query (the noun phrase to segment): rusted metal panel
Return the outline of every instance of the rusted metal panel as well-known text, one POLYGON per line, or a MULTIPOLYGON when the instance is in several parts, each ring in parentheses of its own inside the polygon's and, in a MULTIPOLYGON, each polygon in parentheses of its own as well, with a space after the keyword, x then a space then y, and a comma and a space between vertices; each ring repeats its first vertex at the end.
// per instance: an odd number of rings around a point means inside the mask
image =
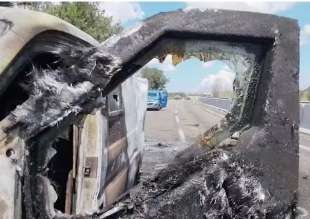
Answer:
POLYGON ((72 206, 73 198, 74 186, 73 175, 73 171, 70 171, 67 182, 66 189, 66 198, 65 207, 65 211, 64 213, 68 214, 72 214, 72 206))
POLYGON ((76 202, 77 204, 76 209, 76 213, 82 213, 91 210, 95 210, 99 205, 95 197, 98 192, 98 188, 99 184, 98 179, 100 179, 101 169, 101 160, 102 152, 105 146, 105 141, 103 140, 107 137, 103 130, 104 126, 106 126, 105 121, 102 114, 99 109, 94 115, 91 114, 86 116, 82 123, 82 127, 81 132, 78 148, 79 148, 79 157, 78 161, 79 167, 79 171, 77 175, 77 193, 76 202))
POLYGON ((98 167, 98 157, 86 157, 86 160, 84 170, 84 177, 95 178, 97 177, 98 167))
POLYGON ((116 159, 116 157, 120 155, 120 153, 126 149, 127 147, 127 141, 126 137, 124 137, 120 139, 114 143, 108 146, 108 158, 109 162, 111 162, 116 159))
POLYGON ((106 200, 106 206, 109 206, 115 202, 120 195, 126 191, 128 169, 128 168, 129 167, 124 167, 114 178, 107 186, 105 190, 106 200))

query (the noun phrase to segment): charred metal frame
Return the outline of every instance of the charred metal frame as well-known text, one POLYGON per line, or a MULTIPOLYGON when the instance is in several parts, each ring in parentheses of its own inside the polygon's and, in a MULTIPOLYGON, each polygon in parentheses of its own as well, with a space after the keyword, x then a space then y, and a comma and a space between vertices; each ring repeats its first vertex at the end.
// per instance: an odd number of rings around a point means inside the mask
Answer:
MULTIPOLYGON (((64 70, 60 72, 61 82, 67 85, 65 94, 69 96, 71 83, 76 81, 75 85, 84 84, 86 87, 72 99, 60 97, 59 101, 67 103, 66 107, 56 105, 58 99, 46 95, 41 98, 33 96, 10 115, 0 127, 0 142, 17 136, 27 143, 29 149, 36 152, 37 145, 45 145, 59 134, 61 128, 70 125, 75 122, 80 114, 89 112, 98 105, 98 97, 106 95, 144 65, 152 58, 158 55, 155 50, 156 46, 165 47, 164 40, 197 40, 225 42, 251 50, 252 46, 260 49, 257 55, 257 63, 259 67, 259 80, 253 81, 254 86, 250 95, 252 102, 248 104, 246 111, 252 113, 241 115, 241 125, 231 131, 240 131, 239 145, 234 149, 239 152, 244 160, 254 164, 263 174, 259 176, 263 187, 271 192, 276 202, 280 202, 286 205, 291 205, 295 200, 298 187, 298 136, 299 116, 298 93, 299 61, 299 27, 295 20, 271 15, 242 12, 218 10, 190 10, 161 13, 146 20, 138 28, 121 35, 110 38, 99 48, 71 48, 75 56, 69 64, 76 65, 77 69, 64 70), (45 118, 38 122, 40 118, 29 120, 26 116, 41 114, 42 107, 36 108, 36 102, 41 106, 48 106, 57 109, 55 114, 50 110, 45 118), (78 81, 65 75, 68 71, 74 75, 80 75, 78 81), (80 66, 80 59, 86 59, 80 66), (246 130, 241 131, 244 126, 248 126, 246 130), (51 100, 53 105, 49 105, 51 100)), ((32 209, 24 216, 29 218, 38 215, 38 211, 45 211, 39 215, 53 217, 50 211, 51 204, 47 196, 42 196, 44 200, 37 200, 36 192, 47 194, 46 179, 40 176, 31 175, 30 161, 27 156, 24 168, 24 191, 29 193, 24 199, 27 208, 32 209)), ((65 58, 70 56, 65 52, 65 58)))
POLYGON ((108 53, 119 58, 123 66, 121 71, 113 75, 111 82, 107 85, 106 92, 113 88, 139 69, 152 58, 158 55, 156 53, 139 63, 140 58, 144 56, 162 39, 168 38, 188 40, 188 39, 213 40, 228 42, 242 46, 253 43, 265 51, 260 62, 261 72, 257 90, 254 94, 255 101, 252 107, 247 110, 252 112, 248 121, 250 128, 241 135, 239 149, 245 159, 263 170, 263 174, 260 179, 264 187, 273 193, 276 200, 291 204, 295 199, 298 186, 298 155, 299 141, 298 137, 299 115, 298 95, 299 63, 299 28, 297 22, 292 19, 272 15, 244 12, 217 10, 208 10, 202 11, 198 10, 168 12, 159 14, 147 19, 138 29, 119 38, 107 40, 100 48, 108 53))

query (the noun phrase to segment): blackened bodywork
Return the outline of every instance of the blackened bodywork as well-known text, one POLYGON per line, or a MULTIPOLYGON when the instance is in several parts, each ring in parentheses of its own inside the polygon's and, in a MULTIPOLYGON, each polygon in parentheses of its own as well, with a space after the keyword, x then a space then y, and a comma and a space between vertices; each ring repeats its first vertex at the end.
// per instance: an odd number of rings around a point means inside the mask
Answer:
MULTIPOLYGON (((264 14, 216 10, 191 10, 186 12, 180 11, 159 14, 148 19, 133 33, 113 40, 107 41, 102 47, 105 51, 118 57, 124 65, 121 71, 113 76, 108 86, 112 86, 118 83, 142 66, 153 57, 159 56, 153 48, 163 40, 167 39, 178 40, 199 40, 227 42, 233 46, 242 47, 249 51, 256 46, 262 51, 257 54, 257 66, 259 70, 259 77, 252 80, 247 95, 251 95, 252 102, 248 106, 245 114, 231 115, 238 117, 240 136, 236 149, 243 160, 252 164, 259 171, 258 178, 264 188, 271 193, 276 202, 280 202, 284 205, 290 206, 295 203, 298 184, 298 137, 299 115, 298 95, 299 55, 299 28, 297 22, 291 19, 264 14)), ((169 52, 174 51, 180 52, 180 47, 174 48, 173 43, 163 43, 160 48, 169 52)), ((236 130, 229 129, 235 133, 236 130)), ((242 104, 249 104, 244 101, 242 104)))
MULTIPOLYGON (((241 55, 250 56, 252 70, 245 89, 239 89, 238 79, 235 83, 236 101, 231 114, 226 117, 228 123, 214 130, 219 137, 217 143, 233 137, 237 142, 228 154, 215 151, 211 153, 206 150, 199 151, 199 155, 206 154, 207 159, 200 159, 207 169, 209 160, 212 164, 225 160, 227 155, 232 163, 222 168, 228 179, 248 179, 254 176, 253 185, 260 186, 276 206, 285 206, 284 215, 278 214, 281 219, 293 213, 298 185, 298 132, 299 118, 298 95, 299 55, 299 29, 296 21, 287 18, 255 13, 214 10, 190 10, 161 13, 148 19, 137 28, 109 39, 98 48, 80 48, 60 49, 56 51, 65 61, 70 60, 69 65, 60 65, 57 69, 35 72, 33 92, 38 91, 39 96, 34 94, 1 122, 0 141, 13 142, 17 135, 30 151, 36 148, 33 144, 40 145, 58 135, 53 126, 64 127, 74 123, 81 113, 89 112, 100 103, 97 97, 104 96, 153 58, 172 53, 183 56, 189 49, 184 45, 190 45, 191 52, 203 52, 192 43, 196 41, 214 44, 213 48, 207 50, 226 51, 228 47, 236 48, 232 51, 242 51, 241 55), (60 82, 64 89, 59 96, 58 86, 60 82), (230 172, 234 167, 242 170, 238 173, 230 172), (55 89, 46 90, 45 85, 55 89), (47 76, 52 83, 46 83, 47 76), (251 167, 251 172, 246 168, 242 166, 251 167), (244 171, 247 177, 242 178, 244 171), (216 157, 210 156, 215 153, 216 157), (43 115, 38 117, 33 115, 43 115)), ((201 187, 193 187, 193 182, 203 179, 218 182, 219 178, 213 175, 222 174, 216 167, 214 173, 206 172, 203 177, 172 183, 168 190, 176 193, 165 197, 165 190, 156 194, 156 202, 148 203, 141 209, 133 212, 143 217, 156 217, 155 212, 162 212, 157 216, 165 218, 187 216, 195 204, 200 196, 199 201, 210 198, 205 194, 200 194, 201 187), (191 200, 174 202, 176 197, 188 197, 187 190, 194 194, 191 200), (178 193, 176 188, 180 187, 186 193, 178 193), (174 211, 177 204, 179 211, 174 211)), ((45 192, 46 180, 30 167, 31 161, 26 158, 24 166, 24 193, 28 194, 25 199, 26 216, 30 218, 40 215, 51 217, 48 200, 39 200, 34 191, 45 192)), ((173 176, 155 182, 155 186, 143 188, 147 198, 149 188, 160 188, 163 183, 171 184, 171 180, 178 177, 183 169, 167 170, 173 176)), ((203 206, 197 218, 208 215, 209 207, 203 206)), ((228 216, 235 217, 242 215, 238 209, 228 216)), ((196 159, 198 155, 191 158, 185 165, 196 159)), ((198 169, 193 168, 193 173, 199 172, 200 164, 198 169)), ((139 204, 139 198, 132 201, 139 204)), ((238 196, 234 196, 232 200, 238 200, 238 196)), ((250 212, 245 216, 255 216, 250 212)), ((259 200, 253 193, 254 200, 259 200)))

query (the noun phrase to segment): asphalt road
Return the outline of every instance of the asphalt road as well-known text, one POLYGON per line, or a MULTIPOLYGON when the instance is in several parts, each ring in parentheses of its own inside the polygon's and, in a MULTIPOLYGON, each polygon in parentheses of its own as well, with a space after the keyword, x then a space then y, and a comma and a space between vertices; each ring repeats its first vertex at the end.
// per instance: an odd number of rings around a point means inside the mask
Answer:
POLYGON ((145 126, 146 134, 145 132, 146 141, 173 142, 177 141, 189 143, 192 143, 196 137, 205 132, 205 131, 215 124, 220 121, 221 115, 212 111, 208 110, 206 107, 202 107, 201 103, 197 101, 187 100, 169 100, 168 108, 163 109, 160 111, 147 111, 146 121, 145 126))
MULTIPOLYGON (((231 107, 232 100, 231 99, 223 98, 204 97, 203 97, 198 98, 203 102, 210 105, 214 106, 215 108, 222 109, 229 111, 231 107)), ((310 129, 310 102, 300 102, 300 126, 301 128, 310 129)))
MULTIPOLYGON (((168 108, 158 111, 147 111, 145 127, 146 148, 144 160, 149 164, 141 168, 143 169, 148 169, 149 172, 163 168, 174 156, 175 154, 189 145, 201 134, 219 121, 223 115, 223 112, 217 111, 213 108, 209 108, 204 104, 196 100, 169 100, 168 108)), ((302 134, 300 134, 300 158, 299 181, 299 211, 306 216, 299 218, 310 218, 310 136, 302 134)))

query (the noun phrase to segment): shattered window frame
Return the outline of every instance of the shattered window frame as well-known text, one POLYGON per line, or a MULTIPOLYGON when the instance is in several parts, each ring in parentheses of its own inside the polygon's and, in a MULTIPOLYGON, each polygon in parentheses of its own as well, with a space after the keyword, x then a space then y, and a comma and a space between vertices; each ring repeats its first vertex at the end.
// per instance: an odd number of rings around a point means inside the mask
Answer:
MULTIPOLYGON (((296 21, 291 19, 269 15, 241 12, 214 10, 201 11, 196 10, 162 13, 149 18, 139 26, 123 34, 110 38, 98 48, 87 48, 75 45, 75 47, 65 52, 74 52, 73 65, 80 56, 86 60, 85 66, 76 65, 78 69, 67 69, 81 76, 81 81, 75 84, 73 79, 63 74, 60 70, 60 82, 68 82, 67 97, 72 85, 80 94, 66 102, 66 106, 60 104, 59 114, 52 112, 52 108, 39 118, 29 121, 30 116, 39 112, 39 108, 35 108, 32 101, 40 101, 40 99, 30 99, 27 103, 25 108, 18 107, 6 121, 7 127, 1 127, 0 134, 6 137, 6 132, 14 139, 22 141, 19 146, 23 149, 25 141, 32 159, 27 154, 24 168, 26 172, 23 182, 27 215, 37 215, 39 210, 44 209, 43 215, 54 217, 55 213, 48 198, 54 197, 48 189, 48 181, 42 176, 35 174, 40 171, 41 165, 34 166, 35 162, 44 164, 47 157, 47 151, 39 151, 43 154, 38 155, 38 146, 45 146, 59 134, 61 129, 70 125, 79 120, 82 113, 91 112, 96 106, 97 97, 107 94, 143 66, 152 58, 163 55, 156 52, 156 46, 160 45, 161 41, 169 38, 187 40, 203 40, 227 42, 237 45, 256 44, 263 50, 263 56, 253 67, 255 74, 251 80, 254 86, 247 90, 247 98, 255 102, 246 105, 244 109, 235 109, 241 112, 241 118, 239 113, 230 121, 240 121, 229 132, 225 137, 232 137, 233 132, 239 132, 239 144, 237 148, 242 159, 246 162, 254 163, 256 168, 263 172, 259 179, 264 188, 268 191, 272 191, 275 202, 280 202, 290 206, 296 199, 296 194, 298 186, 298 127, 299 123, 298 98, 299 50, 299 29, 296 21), (36 196, 38 187, 47 196, 36 196), (256 74, 260 69, 263 80, 259 81, 256 74), (102 65, 92 65, 97 61, 102 65), (75 86, 81 82, 82 88, 75 86), (88 73, 91 68, 92 78, 88 73), (251 124, 244 130, 247 124, 251 124)), ((39 106, 49 105, 50 97, 45 92, 46 98, 39 106)), ((175 44, 159 46, 165 48, 175 44)), ((14 72, 7 74, 10 78, 14 72)), ((173 49, 183 48, 179 46, 173 49)), ((65 56, 70 57, 64 52, 65 56)))

